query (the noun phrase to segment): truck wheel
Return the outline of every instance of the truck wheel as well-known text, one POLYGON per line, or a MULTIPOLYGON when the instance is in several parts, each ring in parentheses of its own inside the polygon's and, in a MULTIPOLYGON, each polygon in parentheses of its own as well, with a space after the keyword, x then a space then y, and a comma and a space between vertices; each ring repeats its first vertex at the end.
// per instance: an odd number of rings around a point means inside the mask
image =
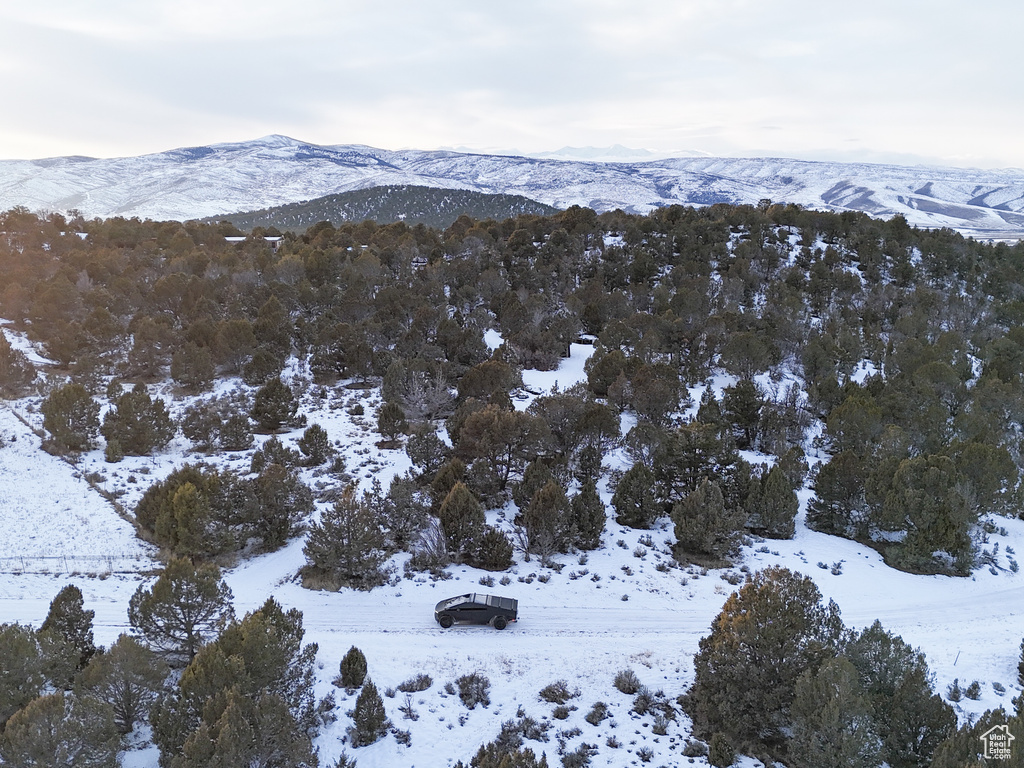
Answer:
POLYGON ((497 616, 494 620, 493 624, 494 628, 498 630, 502 630, 506 628, 507 624, 507 620, 502 616, 497 616))
POLYGON ((452 616, 446 614, 442 614, 439 619, 439 623, 442 628, 446 629, 450 628, 454 624, 452 616))

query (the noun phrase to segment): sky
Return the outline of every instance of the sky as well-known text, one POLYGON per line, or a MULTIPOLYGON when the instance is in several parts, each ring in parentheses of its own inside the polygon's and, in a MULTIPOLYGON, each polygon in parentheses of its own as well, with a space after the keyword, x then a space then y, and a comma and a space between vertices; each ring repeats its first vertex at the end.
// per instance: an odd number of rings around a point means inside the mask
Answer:
POLYGON ((535 153, 570 146, 623 146, 667 152, 980 167, 1024 167, 1024 44, 1024 5, 1017 0, 983 0, 970 4, 945 0, 861 0, 849 4, 816 0, 515 0, 87 0, 6 1, 0 7, 0 160, 72 155, 116 157, 279 134, 318 144, 364 144, 377 147, 535 153))

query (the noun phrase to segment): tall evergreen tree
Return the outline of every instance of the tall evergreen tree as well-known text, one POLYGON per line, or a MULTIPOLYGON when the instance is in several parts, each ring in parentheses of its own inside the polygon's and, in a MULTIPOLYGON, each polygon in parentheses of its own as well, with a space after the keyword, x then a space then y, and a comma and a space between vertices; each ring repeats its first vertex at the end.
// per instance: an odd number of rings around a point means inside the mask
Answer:
POLYGON ((81 384, 71 383, 51 392, 43 401, 40 407, 44 417, 43 426, 50 435, 50 441, 60 451, 82 451, 90 449, 99 433, 99 405, 81 384))
POLYGON ((349 730, 349 736, 353 747, 360 747, 374 743, 384 737, 387 733, 390 723, 387 717, 383 701, 374 683, 370 679, 366 679, 357 700, 353 711, 349 713, 353 720, 353 725, 349 730))
POLYGON ((49 632, 60 638, 78 653, 77 668, 82 670, 97 651, 94 641, 92 626, 95 610, 84 610, 84 600, 81 590, 73 584, 69 584, 60 590, 51 603, 47 616, 40 628, 40 632, 49 632))
POLYGON ((370 507, 357 497, 355 486, 350 484, 332 508, 323 512, 319 521, 311 524, 304 548, 307 564, 303 571, 305 579, 336 589, 345 586, 368 590, 383 583, 388 578, 383 566, 387 558, 384 535, 380 523, 370 507))
POLYGON ((857 671, 847 658, 839 657, 827 661, 815 672, 807 670, 796 683, 792 707, 793 727, 792 739, 789 748, 789 758, 794 768, 877 768, 882 762, 882 743, 875 730, 870 704, 861 689, 857 671))
POLYGON ((483 508, 466 485, 461 482, 456 482, 439 507, 438 514, 451 554, 464 554, 472 549, 472 545, 482 533, 486 521, 483 508))
POLYGON ((606 520, 606 513, 605 506, 597 491, 596 484, 593 479, 588 479, 583 484, 580 490, 572 499, 570 506, 570 511, 572 526, 575 532, 575 545, 583 550, 594 550, 600 547, 602 534, 605 528, 606 520))
POLYGON ((617 514, 616 519, 619 524, 642 529, 650 528, 662 511, 656 501, 653 493, 654 475, 644 464, 638 462, 625 472, 618 484, 611 503, 617 514))
POLYGON ((711 634, 701 640, 695 660, 695 681, 688 695, 688 705, 697 733, 710 736, 713 732, 723 732, 737 746, 764 744, 779 746, 783 743, 791 721, 790 712, 798 679, 807 671, 815 672, 824 661, 835 655, 843 629, 835 602, 822 606, 820 593, 811 579, 780 567, 772 567, 759 572, 728 599, 712 625, 711 634))
POLYGON ((213 564, 193 565, 188 559, 176 557, 171 559, 151 588, 141 585, 130 600, 128 617, 132 627, 141 633, 150 647, 174 660, 187 662, 192 660, 202 645, 215 637, 217 632, 232 616, 231 591, 221 578, 219 569, 213 564))

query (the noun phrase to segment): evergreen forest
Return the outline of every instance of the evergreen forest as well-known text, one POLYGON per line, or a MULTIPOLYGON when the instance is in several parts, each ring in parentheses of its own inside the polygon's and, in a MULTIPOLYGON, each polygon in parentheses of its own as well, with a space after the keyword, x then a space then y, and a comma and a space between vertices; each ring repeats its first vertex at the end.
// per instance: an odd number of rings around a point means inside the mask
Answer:
MULTIPOLYGON (((0 677, 0 765, 30 765, 40 722, 60 722, 69 765, 109 765, 121 736, 148 719, 163 766, 318 764, 312 740, 335 717, 335 701, 311 695, 315 644, 303 645, 302 615, 272 601, 237 619, 218 569, 304 535, 303 585, 315 590, 372 590, 394 577, 388 558, 410 552, 407 569, 436 576, 462 563, 501 575, 519 554, 548 564, 560 555, 597 550, 608 522, 648 531, 667 519, 677 561, 714 569, 736 562, 742 545, 793 537, 804 492, 808 528, 870 546, 895 570, 961 579, 993 564, 985 544, 1002 520, 1021 516, 1024 401, 1024 244, 988 243, 853 212, 829 213, 765 201, 756 206, 664 207, 644 216, 579 208, 500 220, 460 217, 444 230, 403 223, 319 223, 298 234, 204 223, 33 214, 22 207, 0 214, 0 318, 51 362, 40 366, 0 332, 0 397, 38 399, 46 451, 69 458, 102 447, 107 463, 158 452, 180 433, 195 459, 150 485, 126 514, 167 563, 158 580, 131 598, 132 633, 108 649, 94 648, 80 594, 58 595, 43 629, 0 624, 0 646, 20 662, 18 676, 0 677), (325 429, 302 413, 300 394, 379 387, 381 406, 371 418, 383 447, 404 449, 414 469, 383 487, 357 488, 325 429), (533 395, 529 408, 516 409, 525 370, 553 371, 578 343, 593 345, 583 384, 533 395), (249 450, 264 435, 245 472, 216 464, 215 456, 249 450), (175 415, 153 389, 167 381, 190 403, 175 415), (513 509, 509 527, 488 526, 488 510, 513 509), (333 482, 314 488, 300 472, 319 466, 333 482), (630 466, 612 470, 605 457, 624 450, 630 466), (275 437, 285 429, 304 430, 294 446, 275 437)), ((753 575, 727 602, 694 660, 695 685, 676 699, 653 699, 645 705, 671 719, 685 711, 711 765, 730 765, 737 751, 794 765, 962 766, 977 757, 977 723, 963 727, 933 689, 923 656, 880 626, 848 631, 807 579, 779 568, 753 575), (781 657, 769 676, 751 655, 760 645, 781 657), (743 615, 761 616, 762 634, 743 623, 743 615)), ((390 728, 363 659, 356 705, 350 747, 375 742, 390 728)), ((480 748, 471 766, 542 765, 515 731, 480 748)), ((562 764, 589 765, 582 747, 562 764)))

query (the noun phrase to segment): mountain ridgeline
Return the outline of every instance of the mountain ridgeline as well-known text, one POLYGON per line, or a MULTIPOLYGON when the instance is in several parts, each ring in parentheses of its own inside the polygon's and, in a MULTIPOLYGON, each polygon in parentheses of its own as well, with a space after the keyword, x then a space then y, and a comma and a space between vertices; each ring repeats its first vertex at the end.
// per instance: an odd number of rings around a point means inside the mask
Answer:
POLYGON ((472 218, 502 220, 527 215, 547 216, 558 212, 557 208, 518 195, 488 194, 461 189, 444 189, 407 185, 388 185, 329 195, 312 200, 278 206, 256 211, 209 217, 206 222, 227 221, 244 231, 250 231, 257 227, 301 233, 314 224, 325 221, 337 226, 350 222, 369 220, 384 224, 401 221, 411 226, 420 224, 439 229, 446 229, 462 214, 472 218))
MULTIPOLYGON (((671 205, 756 204, 765 199, 820 210, 864 212, 885 219, 901 214, 913 226, 933 228, 947 227, 979 239, 1019 239, 1024 231, 1024 172, 1012 169, 995 170, 908 167, 860 163, 812 162, 781 158, 673 157, 643 161, 627 160, 558 159, 409 149, 394 151, 359 145, 317 145, 274 134, 256 140, 179 149, 137 157, 103 158, 64 157, 41 160, 0 160, 0 210, 21 205, 31 210, 106 217, 188 220, 221 217, 241 211, 253 211, 344 192, 383 186, 411 186, 468 190, 485 194, 519 195, 564 210, 576 204, 600 212, 620 210, 642 214, 671 205)), ((394 209, 393 221, 415 212, 394 209)))

